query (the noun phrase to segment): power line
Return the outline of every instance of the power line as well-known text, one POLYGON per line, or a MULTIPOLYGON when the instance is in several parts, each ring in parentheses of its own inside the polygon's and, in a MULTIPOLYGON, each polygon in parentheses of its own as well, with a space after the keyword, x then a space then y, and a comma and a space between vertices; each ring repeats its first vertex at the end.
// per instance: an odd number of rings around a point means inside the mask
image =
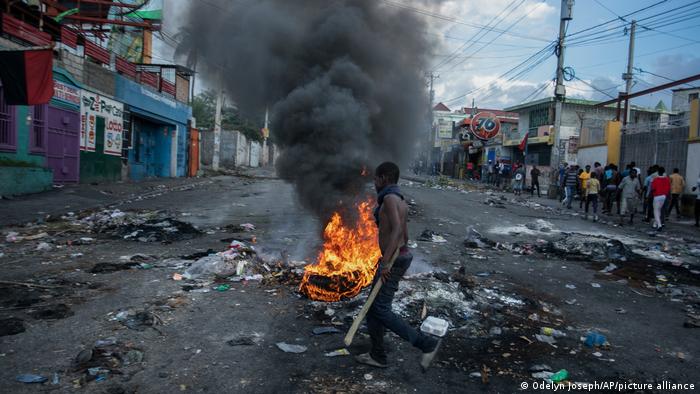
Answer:
MULTIPOLYGON (((663 23, 672 18, 673 21, 664 25, 665 26, 680 23, 693 17, 688 18, 688 11, 683 8, 694 7, 689 11, 694 11, 700 8, 700 4, 696 2, 683 5, 672 9, 666 10, 648 17, 642 18, 638 22, 649 20, 654 20, 647 23, 650 25, 657 23, 663 23), (673 14, 660 19, 660 17, 669 13, 673 14), (685 18, 679 20, 678 18, 685 18)), ((616 26, 578 36, 581 33, 592 30, 595 28, 600 27, 619 20, 619 18, 589 28, 567 35, 572 38, 569 44, 589 42, 615 36, 620 33, 613 32, 621 28, 616 26)), ((623 19, 631 15, 640 11, 640 10, 619 17, 623 19)), ((647 9, 662 3, 656 3, 648 7, 644 7, 647 9)), ((627 23, 622 26, 627 26, 627 23)))
MULTIPOLYGON (((505 32, 497 34, 492 40, 485 44, 480 48, 474 51, 470 56, 474 55, 484 48, 492 43, 506 32, 508 32, 525 18, 538 9, 545 2, 540 2, 527 13, 523 15, 519 18, 516 21, 506 28, 505 32)), ((465 59, 457 63, 452 66, 452 69, 457 66, 463 63, 467 59, 465 59)))
MULTIPOLYGON (((470 40, 466 42, 461 46, 452 52, 453 57, 449 57, 441 62, 432 69, 437 70, 441 67, 451 62, 458 53, 469 48, 474 45, 475 40, 483 38, 491 31, 495 28, 495 23, 498 18, 505 12, 515 4, 517 0, 514 0, 506 6, 499 14, 495 16, 487 23, 486 27, 479 30, 472 36, 470 40), (482 33, 486 29, 488 29, 482 36, 477 38, 478 35, 482 33), (492 22, 494 25, 491 26, 492 22)), ((515 8, 513 7, 510 12, 505 16, 510 15, 515 8)), ((526 0, 521 0, 519 5, 520 5, 526 0)))
POLYGON ((540 94, 546 90, 547 86, 554 82, 554 80, 548 80, 538 87, 532 92, 522 99, 520 101, 524 103, 526 103, 537 98, 540 94))
MULTIPOLYGON (((638 71, 640 73, 648 74, 659 78, 667 80, 672 82, 676 80, 671 78, 667 77, 636 67, 634 67, 634 70, 638 71)), ((688 83, 683 84, 692 88, 698 88, 698 86, 694 86, 688 83)))
POLYGON ((615 99, 616 98, 605 91, 582 79, 576 76, 573 78, 581 82, 590 87, 596 91, 605 95, 613 99, 615 99))
MULTIPOLYGON (((504 78, 524 66, 523 70, 512 76, 507 82, 511 81, 513 79, 530 71, 535 67, 543 62, 553 55, 552 51, 556 43, 552 42, 515 66, 498 76, 496 80, 504 78)), ((447 103, 459 100, 467 96, 490 86, 495 82, 490 82, 480 86, 453 98, 447 100, 443 100, 443 102, 447 103)), ((495 88, 492 86, 489 91, 495 88)))
MULTIPOLYGON (((575 32, 568 35, 567 38, 572 37, 577 35, 609 24, 618 21, 619 18, 616 14, 616 18, 607 21, 575 32)), ((647 10, 667 2, 669 0, 663 0, 631 12, 622 16, 625 18, 630 16, 647 10)))
MULTIPOLYGON (((383 2, 391 6, 408 10, 420 14, 462 25, 474 28, 482 29, 487 26, 482 25, 464 21, 457 18, 451 17, 415 7, 389 0, 380 0, 383 2)), ((519 38, 548 42, 548 40, 543 38, 511 33, 506 33, 508 35, 519 38)), ((503 30, 494 28, 493 31, 500 32, 503 30)))
POLYGON ((623 17, 619 15, 608 7, 606 6, 598 0, 594 0, 597 4, 611 13, 615 16, 617 17, 617 19, 627 22, 627 20, 623 17))

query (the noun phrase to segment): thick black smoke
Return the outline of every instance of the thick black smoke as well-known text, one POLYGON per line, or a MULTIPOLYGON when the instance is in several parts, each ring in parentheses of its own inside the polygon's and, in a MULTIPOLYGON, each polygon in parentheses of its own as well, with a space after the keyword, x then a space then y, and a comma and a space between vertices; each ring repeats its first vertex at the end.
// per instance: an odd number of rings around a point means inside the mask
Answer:
POLYGON ((360 175, 364 166, 371 172, 378 162, 392 160, 405 165, 412 157, 417 135, 427 127, 428 100, 424 77, 430 44, 425 37, 426 25, 407 11, 387 6, 376 0, 209 0, 191 2, 180 50, 196 56, 198 70, 216 86, 219 74, 227 95, 234 100, 244 114, 259 116, 269 106, 272 116, 271 131, 275 142, 282 152, 276 165, 280 177, 294 184, 304 206, 324 217, 337 208, 340 201, 349 201, 363 189, 368 179, 360 175))

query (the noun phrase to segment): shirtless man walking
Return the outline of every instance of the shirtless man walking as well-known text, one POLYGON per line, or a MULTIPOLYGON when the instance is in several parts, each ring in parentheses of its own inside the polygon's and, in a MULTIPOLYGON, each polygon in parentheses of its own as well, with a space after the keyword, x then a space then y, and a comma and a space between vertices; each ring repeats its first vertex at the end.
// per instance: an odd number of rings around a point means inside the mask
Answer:
POLYGON ((376 367, 384 368, 388 366, 386 351, 384 344, 384 332, 387 328, 422 351, 421 365, 424 370, 428 368, 437 352, 439 343, 436 338, 422 333, 410 326, 392 311, 392 302, 400 280, 410 265, 413 257, 405 246, 408 241, 407 221, 408 207, 398 187, 399 169, 395 163, 385 162, 378 166, 375 171, 374 183, 378 194, 375 216, 379 231, 379 244, 382 255, 373 284, 382 279, 383 284, 367 315, 367 326, 371 341, 371 349, 369 353, 362 354, 355 357, 358 362, 376 367), (398 247, 400 254, 390 269, 385 268, 398 247))

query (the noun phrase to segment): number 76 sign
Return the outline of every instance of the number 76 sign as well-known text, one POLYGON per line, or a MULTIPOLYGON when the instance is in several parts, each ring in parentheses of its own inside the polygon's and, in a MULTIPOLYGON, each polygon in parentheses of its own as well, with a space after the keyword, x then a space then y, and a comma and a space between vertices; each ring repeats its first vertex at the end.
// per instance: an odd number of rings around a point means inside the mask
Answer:
POLYGON ((477 138, 481 140, 486 141, 498 135, 500 128, 500 122, 494 113, 486 112, 480 112, 474 116, 471 122, 471 133, 477 138))

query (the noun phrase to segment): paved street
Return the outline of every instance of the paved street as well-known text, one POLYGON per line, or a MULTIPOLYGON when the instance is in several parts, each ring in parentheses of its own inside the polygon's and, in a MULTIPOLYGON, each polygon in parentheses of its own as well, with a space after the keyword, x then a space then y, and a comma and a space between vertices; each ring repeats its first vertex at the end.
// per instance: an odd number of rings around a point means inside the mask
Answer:
MULTIPOLYGON (((157 185, 143 184, 142 197, 136 185, 104 186, 118 194, 127 189, 117 208, 123 213, 163 211, 167 218, 196 225, 203 233, 189 236, 182 230, 166 242, 142 242, 88 230, 69 216, 37 224, 4 227, 0 261, 3 267, 0 354, 6 367, 0 373, 3 392, 34 392, 36 388, 13 381, 18 374, 36 374, 47 377, 57 392, 416 392, 517 392, 521 382, 534 382, 530 368, 541 363, 554 372, 566 368, 573 382, 613 381, 645 383, 697 383, 699 341, 694 329, 683 325, 698 303, 698 235, 677 238, 673 231, 652 237, 640 229, 592 223, 491 192, 426 186, 412 181, 401 181, 412 206, 409 227, 412 241, 429 229, 448 242, 417 241, 412 250, 415 260, 397 295, 395 308, 411 323, 419 326, 421 310, 448 319, 452 325, 433 368, 423 375, 418 365, 419 352, 391 335, 390 367, 382 371, 359 365, 349 356, 328 357, 323 354, 342 347, 342 336, 364 298, 329 304, 312 302, 297 293, 299 260, 312 261, 320 244, 320 224, 299 208, 291 186, 259 170, 254 177, 219 176, 157 185), (262 278, 236 281, 223 277, 176 281, 172 274, 185 272, 196 258, 224 250, 232 237, 241 239, 240 223, 253 223, 256 238, 257 264, 268 264, 273 274, 262 270, 262 278), (592 330, 605 336, 610 345, 591 349, 579 340, 592 330), (552 345, 537 340, 541 327, 551 327, 567 333, 552 345), (627 257, 616 256, 608 246, 603 259, 596 251, 616 241, 621 240, 627 257), (464 246, 468 225, 479 232, 485 244, 464 246), (283 353, 276 345, 279 341, 308 347, 305 353, 283 353), (321 326, 336 327, 341 333, 314 336, 311 329, 321 326), (43 238, 9 241, 10 231, 20 237, 48 233, 43 238), (601 273, 613 259, 616 268, 601 273), (555 246, 566 238, 565 251, 555 246), (26 331, 11 333, 19 323, 26 331)), ((84 207, 69 207, 76 217, 95 211, 80 189, 52 192, 53 202, 85 201, 84 207)), ((43 195, 2 202, 2 217, 43 202, 43 195)), ((367 349, 369 338, 362 333, 349 352, 356 354, 367 349)), ((105 201, 89 200, 96 206, 105 206, 105 201)))

